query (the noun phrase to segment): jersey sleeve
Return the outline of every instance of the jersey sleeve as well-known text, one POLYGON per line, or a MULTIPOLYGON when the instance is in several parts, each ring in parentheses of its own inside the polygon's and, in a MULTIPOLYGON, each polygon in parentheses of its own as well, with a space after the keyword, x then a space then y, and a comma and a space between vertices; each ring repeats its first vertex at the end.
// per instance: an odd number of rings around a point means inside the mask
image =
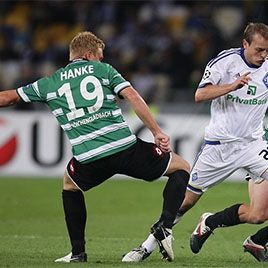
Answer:
POLYGON ((21 87, 17 89, 17 92, 21 98, 24 102, 46 102, 46 89, 50 88, 49 87, 49 82, 48 78, 42 78, 32 83, 21 87))
POLYGON ((238 60, 237 55, 239 58, 239 62, 241 59, 241 48, 232 48, 228 50, 224 50, 221 52, 214 58, 209 61, 205 69, 203 76, 199 85, 199 89, 203 87, 207 84, 219 85, 220 84, 228 78, 228 74, 234 69, 236 64, 238 60))
POLYGON ((109 72, 109 78, 110 84, 115 94, 119 96, 120 98, 119 94, 123 89, 129 86, 131 86, 130 82, 126 81, 119 72, 110 65, 107 65, 109 69, 108 74, 109 72))
POLYGON ((211 66, 208 64, 205 69, 203 76, 199 84, 198 88, 201 88, 207 85, 208 84, 217 85, 220 81, 222 76, 220 70, 219 70, 217 65, 213 65, 211 66))

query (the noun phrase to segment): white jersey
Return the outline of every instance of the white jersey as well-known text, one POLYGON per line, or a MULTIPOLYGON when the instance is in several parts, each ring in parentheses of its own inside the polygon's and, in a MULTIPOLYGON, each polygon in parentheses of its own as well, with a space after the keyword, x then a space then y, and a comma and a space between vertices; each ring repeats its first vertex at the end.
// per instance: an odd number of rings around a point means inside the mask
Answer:
POLYGON ((266 60, 261 67, 252 66, 245 61, 243 48, 233 48, 235 49, 225 50, 218 54, 216 58, 212 59, 207 65, 202 79, 198 87, 201 88, 208 84, 219 85, 229 84, 233 82, 240 76, 248 72, 251 79, 248 84, 237 90, 212 100, 211 107, 211 119, 209 124, 205 130, 205 139, 211 141, 220 141, 221 143, 239 140, 250 141, 262 138, 264 133, 263 128, 263 121, 268 103, 268 61, 266 60))

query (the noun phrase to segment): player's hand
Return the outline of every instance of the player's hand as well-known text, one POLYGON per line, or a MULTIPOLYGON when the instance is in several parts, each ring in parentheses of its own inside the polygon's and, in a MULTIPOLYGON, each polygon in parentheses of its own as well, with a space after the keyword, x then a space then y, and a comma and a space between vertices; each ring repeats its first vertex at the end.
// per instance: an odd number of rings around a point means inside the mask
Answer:
POLYGON ((238 78, 235 81, 232 85, 233 85, 234 89, 234 91, 241 88, 246 85, 248 84, 248 82, 252 79, 249 76, 250 72, 248 72, 242 75, 238 78))
POLYGON ((166 153, 171 151, 170 143, 170 139, 169 136, 164 133, 160 132, 161 133, 156 134, 154 138, 155 138, 155 143, 161 150, 162 151, 166 153))

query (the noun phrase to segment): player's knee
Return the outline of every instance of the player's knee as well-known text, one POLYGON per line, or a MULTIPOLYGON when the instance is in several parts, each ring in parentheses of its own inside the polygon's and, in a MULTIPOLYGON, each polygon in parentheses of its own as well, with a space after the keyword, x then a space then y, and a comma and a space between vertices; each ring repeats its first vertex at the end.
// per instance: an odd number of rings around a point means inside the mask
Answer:
POLYGON ((67 173, 65 172, 63 180, 63 189, 69 191, 75 191, 80 190, 69 177, 67 173))
POLYGON ((182 169, 189 173, 190 173, 190 169, 191 169, 190 165, 187 161, 183 160, 182 166, 183 165, 182 169))
POLYGON ((80 191, 80 190, 77 186, 70 184, 64 184, 63 186, 63 190, 75 192, 76 191, 80 191))
POLYGON ((179 170, 183 170, 189 173, 190 173, 190 164, 188 162, 178 155, 174 153, 172 155, 172 160, 170 165, 174 170, 172 171, 179 170))
POLYGON ((180 158, 180 168, 178 169, 181 169, 187 172, 188 173, 190 173, 190 169, 191 169, 190 165, 187 161, 182 158, 180 158))

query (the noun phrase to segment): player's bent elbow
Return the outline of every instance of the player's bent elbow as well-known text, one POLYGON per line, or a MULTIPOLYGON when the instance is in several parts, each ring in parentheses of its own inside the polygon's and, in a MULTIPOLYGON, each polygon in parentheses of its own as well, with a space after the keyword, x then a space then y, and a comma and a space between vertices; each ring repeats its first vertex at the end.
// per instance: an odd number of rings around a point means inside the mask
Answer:
POLYGON ((203 100, 202 96, 201 95, 201 94, 196 93, 195 96, 195 102, 198 103, 202 102, 203 100))
POLYGON ((199 96, 195 95, 195 102, 198 103, 202 102, 202 100, 199 96))

